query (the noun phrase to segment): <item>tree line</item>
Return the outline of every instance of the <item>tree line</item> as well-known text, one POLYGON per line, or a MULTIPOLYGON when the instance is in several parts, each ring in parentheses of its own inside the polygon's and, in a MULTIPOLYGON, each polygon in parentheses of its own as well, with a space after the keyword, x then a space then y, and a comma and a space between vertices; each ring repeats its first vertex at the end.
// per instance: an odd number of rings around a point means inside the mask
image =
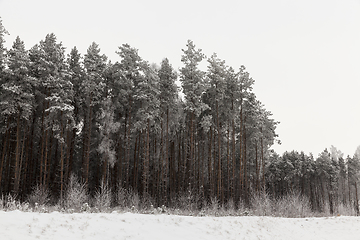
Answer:
POLYGON ((56 200, 63 200, 71 174, 77 176, 86 187, 89 194, 94 195, 102 183, 114 190, 121 188, 137 192, 144 198, 152 198, 157 205, 171 205, 171 201, 180 195, 192 193, 207 201, 215 198, 221 203, 232 201, 250 204, 252 194, 267 193, 276 199, 293 191, 299 191, 310 199, 313 209, 320 211, 328 204, 332 208, 341 201, 348 204, 357 202, 358 158, 333 158, 331 154, 324 152, 317 159, 298 152, 285 153, 281 157, 269 148, 277 141, 276 127, 279 123, 272 119, 272 115, 257 98, 253 90, 254 81, 243 65, 234 70, 215 54, 207 58, 190 39, 182 50, 181 69, 175 70, 166 57, 159 65, 141 59, 137 49, 123 43, 117 50, 118 60, 113 64, 100 50, 99 45, 93 42, 82 57, 75 46, 66 55, 66 49, 53 33, 28 50, 20 38, 16 38, 10 50, 4 47, 4 37, 7 33, 0 21, 0 180, 0 194, 13 194, 24 200, 36 185, 50 191, 56 200), (207 60, 207 70, 202 70, 198 65, 207 60))
POLYGON ((344 158, 343 154, 332 145, 330 150, 326 149, 315 158, 311 154, 307 155, 303 152, 296 151, 286 152, 281 156, 275 153, 271 154, 266 172, 267 186, 268 193, 277 198, 284 196, 292 192, 297 192, 308 199, 312 207, 313 211, 322 212, 326 211, 332 214, 338 213, 340 207, 348 207, 353 210, 359 216, 359 208, 358 185, 360 169, 360 147, 358 147, 353 157, 348 156, 344 158))
POLYGON ((1 97, 0 101, 1 121, 1 146, 0 179, 1 193, 13 193, 20 196, 26 196, 36 184, 51 190, 53 195, 62 198, 70 175, 74 174, 79 177, 92 194, 102 182, 114 188, 130 188, 155 199, 160 204, 169 202, 174 195, 191 190, 207 198, 216 197, 223 202, 229 199, 247 199, 251 189, 261 190, 265 185, 265 157, 276 136, 275 129, 277 124, 252 91, 254 82, 243 65, 237 70, 227 66, 215 53, 209 58, 207 71, 200 70, 199 63, 205 60, 204 54, 189 39, 181 57, 183 65, 177 72, 166 58, 158 65, 143 60, 136 49, 127 44, 120 45, 117 52, 119 59, 114 63, 109 62, 96 43, 92 43, 83 57, 75 46, 66 57, 64 45, 58 42, 54 34, 48 34, 44 39, 27 51, 21 38, 16 38, 11 49, 6 50, 4 46, 5 29, 1 24, 1 97), (177 85, 176 81, 181 81, 182 95, 177 85))

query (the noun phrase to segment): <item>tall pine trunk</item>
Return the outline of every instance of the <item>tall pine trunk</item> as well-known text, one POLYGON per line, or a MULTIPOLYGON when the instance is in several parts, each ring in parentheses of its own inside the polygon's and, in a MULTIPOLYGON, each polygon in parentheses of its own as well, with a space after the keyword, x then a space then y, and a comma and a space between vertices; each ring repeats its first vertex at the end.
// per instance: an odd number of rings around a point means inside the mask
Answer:
POLYGON ((85 185, 88 190, 89 188, 89 175, 90 155, 91 144, 92 124, 92 96, 90 96, 90 98, 88 106, 88 112, 87 121, 88 125, 87 134, 83 137, 85 137, 85 144, 86 142, 84 156, 83 175, 83 180, 85 185))
POLYGON ((14 194, 17 195, 19 190, 20 169, 20 151, 21 145, 20 147, 21 142, 20 137, 20 110, 17 117, 16 137, 16 141, 15 156, 15 160, 14 179, 14 194))
POLYGON ((232 179, 231 192, 231 196, 234 200, 235 196, 235 177, 236 159, 236 147, 235 130, 235 123, 233 118, 232 120, 232 179))
POLYGON ((165 193, 166 201, 168 201, 170 196, 169 197, 169 193, 171 192, 170 186, 171 188, 170 181, 170 169, 169 156, 168 151, 169 153, 169 108, 167 108, 166 115, 166 127, 165 146, 165 178, 166 182, 165 187, 165 193))
POLYGON ((263 137, 262 135, 261 142, 261 154, 262 170, 262 190, 265 194, 266 190, 266 186, 265 183, 266 185, 265 178, 265 165, 264 152, 263 141, 263 137))
POLYGON ((64 129, 62 115, 63 117, 63 113, 61 110, 61 115, 60 120, 61 124, 60 129, 60 186, 60 200, 62 205, 63 200, 64 184, 64 141, 63 137, 64 133, 64 129))
POLYGON ((209 189, 209 194, 211 197, 213 193, 213 189, 212 170, 212 144, 213 134, 212 127, 210 127, 209 133, 210 137, 209 135, 208 152, 208 180, 209 186, 208 191, 209 189))
POLYGON ((217 143, 218 151, 218 183, 217 196, 220 201, 223 202, 222 179, 222 173, 221 154, 221 132, 219 119, 218 108, 218 104, 216 101, 216 111, 217 137, 218 145, 217 143))
POLYGON ((146 197, 147 193, 148 195, 149 171, 149 167, 150 149, 150 121, 151 120, 147 119, 147 126, 146 139, 146 143, 144 147, 145 153, 144 170, 143 175, 144 183, 143 181, 144 187, 144 196, 146 197))
POLYGON ((8 118, 7 121, 7 125, 4 139, 3 143, 3 147, 1 160, 0 167, 0 193, 1 193, 3 189, 2 180, 3 174, 3 170, 5 163, 6 151, 8 144, 9 146, 10 131, 9 126, 10 122, 10 118, 8 118))
POLYGON ((126 144, 125 155, 125 166, 126 170, 125 175, 125 187, 128 187, 129 185, 129 177, 130 159, 130 138, 132 119, 132 113, 131 115, 132 109, 132 100, 130 96, 129 101, 128 120, 128 125, 126 131, 126 135, 125 137, 126 141, 125 146, 126 144))

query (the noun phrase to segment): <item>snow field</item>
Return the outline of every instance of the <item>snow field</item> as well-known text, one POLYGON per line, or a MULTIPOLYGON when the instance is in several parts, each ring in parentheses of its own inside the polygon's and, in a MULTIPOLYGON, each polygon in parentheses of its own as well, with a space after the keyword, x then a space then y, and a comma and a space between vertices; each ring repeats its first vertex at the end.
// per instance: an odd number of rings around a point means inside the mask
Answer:
POLYGON ((300 239, 337 239, 360 239, 360 218, 356 217, 307 218, 283 218, 246 216, 242 217, 195 217, 171 215, 151 215, 127 213, 83 213, 65 214, 57 212, 47 213, 39 213, 14 211, 8 212, 0 211, 0 239, 8 240, 29 239, 51 239, 55 240, 88 239, 108 239, 151 240, 204 239, 209 240, 234 239, 238 240, 247 239, 300 239))

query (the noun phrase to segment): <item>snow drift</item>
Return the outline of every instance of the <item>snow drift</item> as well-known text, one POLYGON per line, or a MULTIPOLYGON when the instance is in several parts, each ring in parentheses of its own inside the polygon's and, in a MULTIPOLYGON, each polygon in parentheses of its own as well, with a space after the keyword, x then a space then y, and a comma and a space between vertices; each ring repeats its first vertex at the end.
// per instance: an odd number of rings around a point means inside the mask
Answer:
POLYGON ((50 239, 54 240, 75 239, 155 239, 159 240, 194 239, 218 240, 223 239, 301 239, 360 239, 360 218, 356 217, 307 218, 294 218, 254 217, 250 216, 244 217, 195 217, 171 215, 150 215, 127 213, 83 213, 65 214, 57 212, 49 213, 41 213, 14 211, 8 212, 0 211, 0 233, 1 239, 7 240, 30 239, 50 239))

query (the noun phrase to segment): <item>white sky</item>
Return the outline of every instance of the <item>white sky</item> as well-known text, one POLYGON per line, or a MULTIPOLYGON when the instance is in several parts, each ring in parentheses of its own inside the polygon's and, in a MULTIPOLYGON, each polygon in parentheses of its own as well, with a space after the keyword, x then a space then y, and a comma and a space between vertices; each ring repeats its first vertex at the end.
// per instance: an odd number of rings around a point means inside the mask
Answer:
POLYGON ((273 114, 274 119, 281 122, 277 129, 282 145, 275 145, 274 149, 279 153, 293 150, 311 152, 316 156, 325 149, 333 145, 344 153, 352 156, 360 142, 360 99, 359 95, 360 83, 360 0, 233 0, 212 1, 196 0, 169 1, 163 0, 102 1, 64 0, 60 1, 42 0, 0 0, 0 14, 4 25, 11 35, 6 38, 6 45, 9 49, 18 34, 28 49, 45 38, 46 34, 53 32, 69 51, 74 45, 84 54, 93 40, 98 43, 101 49, 113 62, 119 60, 115 52, 120 44, 127 43, 138 49, 141 57, 150 62, 160 63, 163 58, 167 57, 176 69, 181 67, 181 49, 185 47, 187 39, 191 39, 208 56, 215 52, 231 66, 237 69, 244 64, 255 81, 254 91, 258 97, 273 114))

